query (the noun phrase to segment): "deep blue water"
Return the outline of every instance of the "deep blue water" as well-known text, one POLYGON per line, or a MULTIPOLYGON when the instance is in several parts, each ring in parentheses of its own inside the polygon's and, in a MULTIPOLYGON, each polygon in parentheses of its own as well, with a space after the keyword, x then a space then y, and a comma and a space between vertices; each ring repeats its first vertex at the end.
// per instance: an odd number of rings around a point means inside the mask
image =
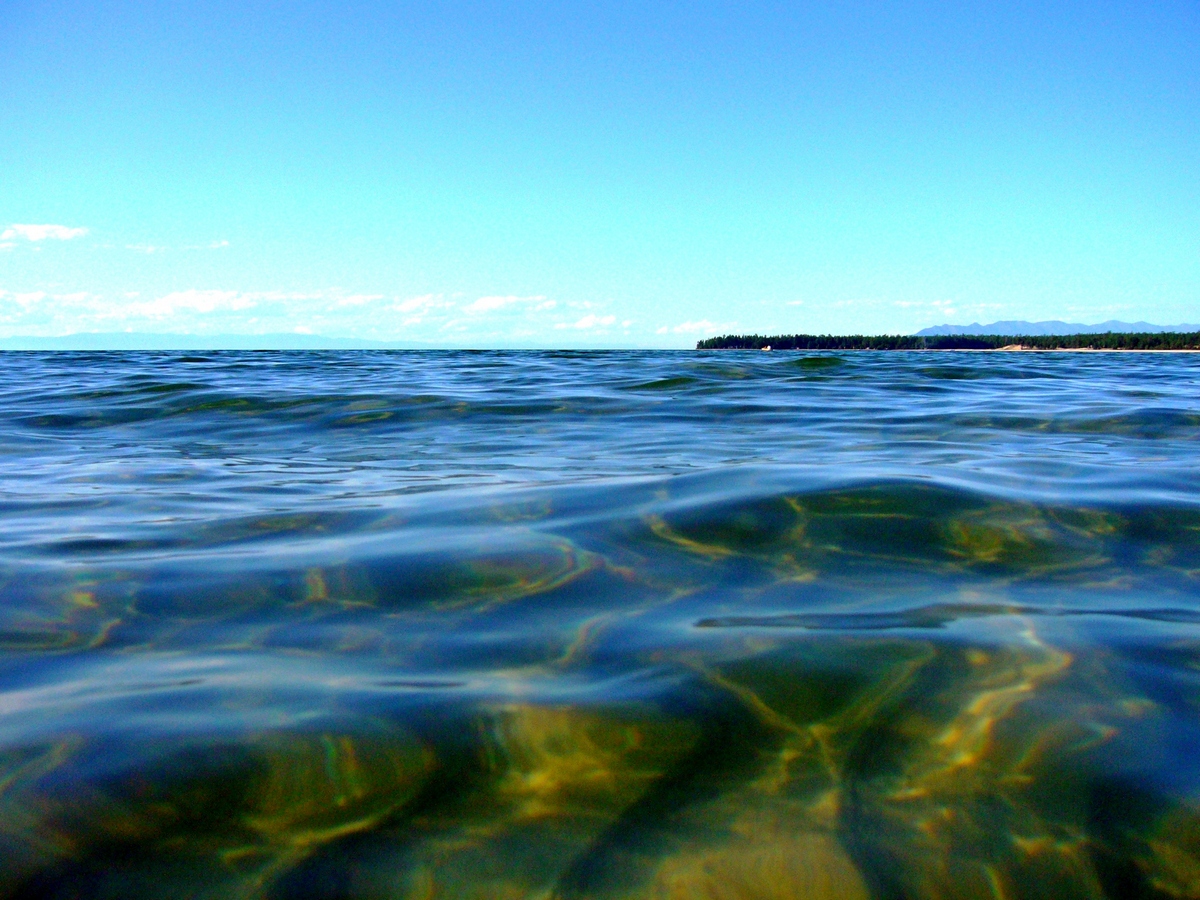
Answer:
POLYGON ((0 354, 0 897, 327 898, 1200 897, 1200 355, 1122 353, 234 352, 226 353, 0 354))

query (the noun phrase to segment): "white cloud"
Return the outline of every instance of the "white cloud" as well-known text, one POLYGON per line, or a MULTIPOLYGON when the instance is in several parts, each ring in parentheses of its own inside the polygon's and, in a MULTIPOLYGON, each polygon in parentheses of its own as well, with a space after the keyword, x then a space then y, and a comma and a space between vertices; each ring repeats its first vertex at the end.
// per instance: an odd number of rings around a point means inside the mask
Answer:
POLYGON ((611 325, 616 321, 616 317, 612 315, 598 316, 595 314, 589 314, 584 316, 574 323, 559 323, 555 325, 555 329, 563 329, 570 328, 584 330, 593 329, 597 327, 606 327, 611 325))
POLYGON ((0 234, 0 241, 9 241, 19 237, 34 242, 46 240, 68 240, 88 234, 88 228, 79 228, 53 224, 12 224, 0 234))
POLYGON ((535 304, 534 309, 551 309, 556 305, 554 300, 547 301, 543 295, 527 296, 504 295, 481 296, 471 303, 464 307, 464 311, 473 315, 495 311, 516 305, 524 305, 535 304))
POLYGON ((164 318, 174 316, 184 312, 206 314, 218 311, 232 311, 248 309, 256 305, 257 299, 251 295, 240 294, 236 291, 202 290, 176 291, 150 301, 129 304, 123 309, 114 310, 114 316, 123 318, 134 317, 164 318))
MULTIPOLYGON (((151 292, 131 285, 105 293, 36 292, 19 294, 0 291, 0 334, 42 336, 94 332, 129 332, 207 335, 226 334, 277 334, 304 329, 318 335, 450 345, 501 346, 507 344, 559 343, 567 345, 601 339, 623 327, 645 327, 595 303, 549 299, 542 295, 496 295, 433 293, 412 296, 355 292, 334 285, 311 293, 203 288, 151 292)), ((181 252, 183 247, 173 246, 170 252, 181 252)))
POLYGON ((341 297, 337 302, 339 306, 362 306, 369 303, 383 299, 384 295, 380 294, 354 294, 341 297))
POLYGON ((445 300, 442 294, 426 294, 396 301, 392 306, 396 311, 408 314, 418 314, 427 312, 434 309, 446 307, 452 305, 445 300))
POLYGON ((438 313, 453 307, 453 302, 447 301, 443 294, 427 294, 403 299, 396 298, 391 308, 405 317, 400 321, 399 326, 406 329, 421 325, 430 314, 438 313))
MULTIPOLYGON (((679 324, 670 329, 673 333, 679 334, 703 332, 734 327, 736 323, 717 324, 705 319, 694 321, 687 321, 679 324)), ((662 329, 658 333, 663 333, 662 329)))
POLYGON ((13 295, 14 301, 23 308, 27 310, 43 301, 47 296, 46 292, 40 291, 35 292, 15 293, 13 295))
POLYGON ((287 331, 297 326, 310 327, 318 333, 324 320, 350 323, 350 327, 362 331, 374 324, 372 307, 339 307, 340 293, 308 295, 279 292, 251 292, 193 289, 148 296, 132 291, 106 295, 88 293, 0 292, 0 318, 5 332, 41 336, 87 332, 136 331, 187 333, 246 333, 287 331))
POLYGON ((520 301, 522 298, 515 296, 485 296, 479 298, 466 306, 465 311, 471 314, 476 314, 494 311, 505 307, 520 301))

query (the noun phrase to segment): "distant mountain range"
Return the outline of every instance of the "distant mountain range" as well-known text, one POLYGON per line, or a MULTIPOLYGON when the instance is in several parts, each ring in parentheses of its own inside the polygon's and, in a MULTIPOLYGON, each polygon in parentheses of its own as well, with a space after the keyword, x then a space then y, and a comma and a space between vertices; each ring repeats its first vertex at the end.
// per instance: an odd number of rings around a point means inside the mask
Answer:
POLYGON ((963 326, 946 324, 917 331, 917 336, 960 335, 1043 335, 1098 334, 1108 332, 1137 333, 1160 333, 1175 332, 1188 333, 1200 331, 1200 325, 1186 324, 1163 326, 1142 322, 1127 322, 1112 320, 1093 325, 1054 320, 1035 322, 1020 320, 1006 320, 984 325, 977 323, 963 326))

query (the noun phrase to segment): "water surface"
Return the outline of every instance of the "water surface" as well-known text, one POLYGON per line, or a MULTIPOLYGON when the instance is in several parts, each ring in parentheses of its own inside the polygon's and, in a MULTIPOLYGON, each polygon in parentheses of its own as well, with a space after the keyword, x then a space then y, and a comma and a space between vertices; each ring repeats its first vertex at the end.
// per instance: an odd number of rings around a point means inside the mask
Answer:
POLYGON ((1200 357, 1179 353, 253 353, 3 354, 0 365, 0 898, 437 898, 1200 897, 1200 357))

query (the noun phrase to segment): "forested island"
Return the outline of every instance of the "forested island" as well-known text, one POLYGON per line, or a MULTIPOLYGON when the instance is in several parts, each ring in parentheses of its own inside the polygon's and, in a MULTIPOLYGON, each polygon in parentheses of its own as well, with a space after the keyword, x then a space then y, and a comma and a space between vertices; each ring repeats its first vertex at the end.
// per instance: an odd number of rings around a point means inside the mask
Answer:
POLYGON ((696 350, 708 350, 953 350, 1138 350, 1147 351, 1200 350, 1200 332, 1179 333, 1173 332, 1147 333, 1108 332, 1096 334, 1046 335, 933 335, 927 336, 905 335, 727 335, 698 341, 696 350))

